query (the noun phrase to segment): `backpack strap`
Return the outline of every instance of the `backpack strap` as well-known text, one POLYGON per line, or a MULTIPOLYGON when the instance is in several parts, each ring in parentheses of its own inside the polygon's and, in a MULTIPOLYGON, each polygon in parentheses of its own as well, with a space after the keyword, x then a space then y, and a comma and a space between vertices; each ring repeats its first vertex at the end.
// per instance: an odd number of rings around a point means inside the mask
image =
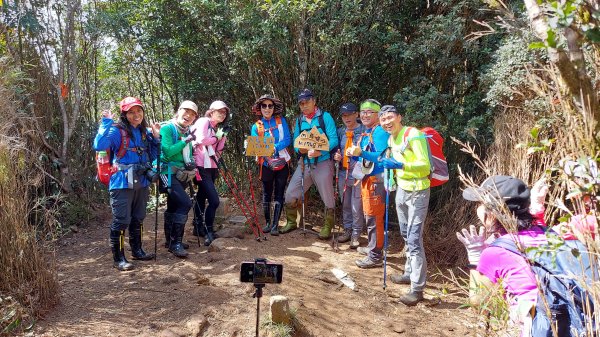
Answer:
POLYGON ((327 137, 325 125, 324 118, 324 112, 320 112, 322 113, 318 116, 318 119, 319 125, 322 131, 325 136, 326 137, 327 137))
MULTIPOLYGON (((259 119, 255 124, 257 128, 257 133, 260 138, 264 137, 265 130, 264 126, 264 122, 263 124, 262 119, 259 119)), ((262 177, 262 167, 264 162, 264 158, 260 156, 258 156, 259 173, 258 178, 261 179, 262 177)))
POLYGON ((115 125, 120 132, 121 138, 121 143, 119 149, 116 154, 116 159, 120 159, 124 157, 128 149, 129 145, 129 138, 126 131, 121 127, 115 124, 115 125))
POLYGON ((170 123, 170 125, 172 130, 172 134, 173 144, 177 143, 178 139, 178 131, 176 127, 173 123, 170 123))
POLYGON ((409 144, 409 139, 408 137, 413 127, 407 126, 405 131, 403 135, 403 143, 400 149, 400 153, 404 153, 404 151, 408 148, 409 144))
MULTIPOLYGON (((319 127, 322 131, 325 136, 327 137, 325 124, 324 119, 324 113, 325 112, 321 111, 321 114, 317 116, 319 127)), ((303 116, 302 115, 296 119, 296 124, 299 131, 300 132, 302 132, 301 127, 300 121, 303 116)), ((279 116, 276 116, 276 120, 278 124, 281 124, 281 120, 280 118, 278 119, 279 116)))
POLYGON ((265 132, 264 123, 263 124, 262 119, 259 119, 255 124, 257 128, 257 132, 258 136, 262 138, 263 137, 265 132))
POLYGON ((505 237, 499 237, 490 244, 490 246, 499 247, 507 250, 513 253, 523 257, 527 259, 527 257, 523 252, 519 251, 514 241, 509 239, 505 237))

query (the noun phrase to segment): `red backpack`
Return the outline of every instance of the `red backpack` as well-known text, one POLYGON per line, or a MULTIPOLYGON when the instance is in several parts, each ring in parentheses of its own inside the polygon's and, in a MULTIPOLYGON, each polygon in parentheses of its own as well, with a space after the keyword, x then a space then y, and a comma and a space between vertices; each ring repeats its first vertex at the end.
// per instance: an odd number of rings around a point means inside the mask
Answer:
MULTIPOLYGON (((431 172, 429 176, 430 182, 430 187, 434 187, 439 186, 445 183, 449 180, 449 173, 446 158, 443 153, 443 146, 444 140, 440 134, 436 130, 431 127, 425 127, 420 130, 424 135, 427 141, 428 151, 431 167, 431 172)), ((405 149, 408 145, 407 137, 412 127, 407 127, 403 137, 405 149)))
MULTIPOLYGON (((113 163, 115 158, 118 159, 122 158, 126 153, 129 143, 129 138, 126 131, 120 127, 117 126, 118 130, 119 129, 121 137, 121 144, 117 153, 116 154, 116 158, 110 150, 110 148, 104 151, 96 151, 97 175, 97 180, 106 186, 108 186, 110 181, 111 176, 117 171, 117 167, 113 163)), ((116 124, 112 125, 116 126, 116 124)))

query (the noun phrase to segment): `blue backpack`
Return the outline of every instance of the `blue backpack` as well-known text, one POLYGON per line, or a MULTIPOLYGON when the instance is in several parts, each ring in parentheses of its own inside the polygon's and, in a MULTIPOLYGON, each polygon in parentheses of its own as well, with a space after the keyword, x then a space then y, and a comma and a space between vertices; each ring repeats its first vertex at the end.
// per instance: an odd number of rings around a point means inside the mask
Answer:
POLYGON ((536 307, 536 313, 534 319, 531 333, 532 337, 549 337, 554 336, 551 325, 556 326, 557 336, 563 337, 596 336, 596 332, 589 334, 591 326, 594 331, 594 305, 592 297, 581 282, 584 278, 589 288, 593 282, 599 280, 598 276, 597 263, 590 263, 595 257, 589 254, 584 244, 578 240, 567 240, 558 247, 543 246, 530 250, 525 254, 518 250, 514 241, 508 238, 500 237, 490 245, 503 248, 528 260, 541 288, 536 307), (544 297, 549 309, 549 313, 544 302, 544 297))

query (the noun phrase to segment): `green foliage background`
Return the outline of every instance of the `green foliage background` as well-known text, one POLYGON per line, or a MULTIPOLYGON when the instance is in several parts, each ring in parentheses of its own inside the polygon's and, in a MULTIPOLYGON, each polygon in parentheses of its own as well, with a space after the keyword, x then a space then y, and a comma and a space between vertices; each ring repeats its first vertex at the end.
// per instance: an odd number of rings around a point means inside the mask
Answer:
MULTIPOLYGON (((232 109, 233 117, 226 155, 234 165, 229 165, 238 180, 245 180, 247 167, 232 160, 240 157, 244 137, 255 119, 249 110, 255 99, 265 93, 274 94, 286 104, 286 114, 291 125, 298 112, 295 95, 303 86, 312 88, 321 107, 331 112, 340 123, 337 108, 348 100, 357 103, 367 98, 375 98, 385 104, 395 104, 403 111, 405 124, 435 127, 446 139, 445 151, 453 175, 458 164, 470 171, 472 161, 448 140, 452 137, 478 144, 482 157, 493 140, 493 121, 514 84, 520 81, 519 64, 535 58, 527 49, 525 40, 520 36, 512 40, 499 33, 472 39, 467 37, 482 28, 477 23, 495 18, 499 13, 488 9, 478 0, 335 1, 317 0, 264 0, 260 1, 222 0, 100 0, 83 3, 77 14, 74 42, 77 46, 78 74, 83 90, 83 116, 76 126, 77 139, 84 139, 83 146, 71 146, 68 160, 45 160, 56 175, 60 175, 59 165, 71 165, 78 196, 84 191, 101 191, 93 180, 94 170, 93 154, 90 144, 96 132, 96 122, 102 109, 117 109, 117 103, 124 96, 138 96, 147 105, 147 118, 159 121, 168 120, 181 100, 190 99, 198 103, 201 111, 207 109, 212 100, 225 100, 232 109)), ((68 8, 62 2, 32 1, 23 7, 11 2, 2 7, 6 26, 17 30, 24 47, 20 54, 15 52, 13 40, 6 43, 7 49, 23 58, 22 66, 32 74, 51 72, 39 63, 35 42, 42 40, 58 50, 66 43, 57 37, 50 39, 51 27, 44 27, 42 12, 51 2, 54 10, 60 12, 68 8)), ((39 117, 43 118, 48 144, 60 148, 62 125, 51 90, 52 74, 31 83, 28 92, 39 117), (45 91, 51 94, 35 96, 45 91)), ((449 197, 459 189, 458 178, 433 191, 431 206, 435 235, 430 239, 439 241, 441 252, 454 245, 444 246, 453 227, 443 223, 449 214, 436 215, 435 210, 448 207, 449 197)), ((446 252, 437 255, 451 261, 457 256, 446 252)))

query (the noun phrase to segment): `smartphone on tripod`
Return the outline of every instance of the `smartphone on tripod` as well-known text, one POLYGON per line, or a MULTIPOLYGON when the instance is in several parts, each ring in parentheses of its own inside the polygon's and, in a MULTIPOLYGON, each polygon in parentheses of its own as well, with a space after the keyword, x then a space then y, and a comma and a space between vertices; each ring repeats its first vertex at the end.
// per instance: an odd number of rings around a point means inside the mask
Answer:
POLYGON ((282 283, 283 265, 279 263, 268 262, 265 258, 258 258, 253 262, 242 262, 240 270, 240 281, 242 282, 258 284, 277 283, 282 283))

